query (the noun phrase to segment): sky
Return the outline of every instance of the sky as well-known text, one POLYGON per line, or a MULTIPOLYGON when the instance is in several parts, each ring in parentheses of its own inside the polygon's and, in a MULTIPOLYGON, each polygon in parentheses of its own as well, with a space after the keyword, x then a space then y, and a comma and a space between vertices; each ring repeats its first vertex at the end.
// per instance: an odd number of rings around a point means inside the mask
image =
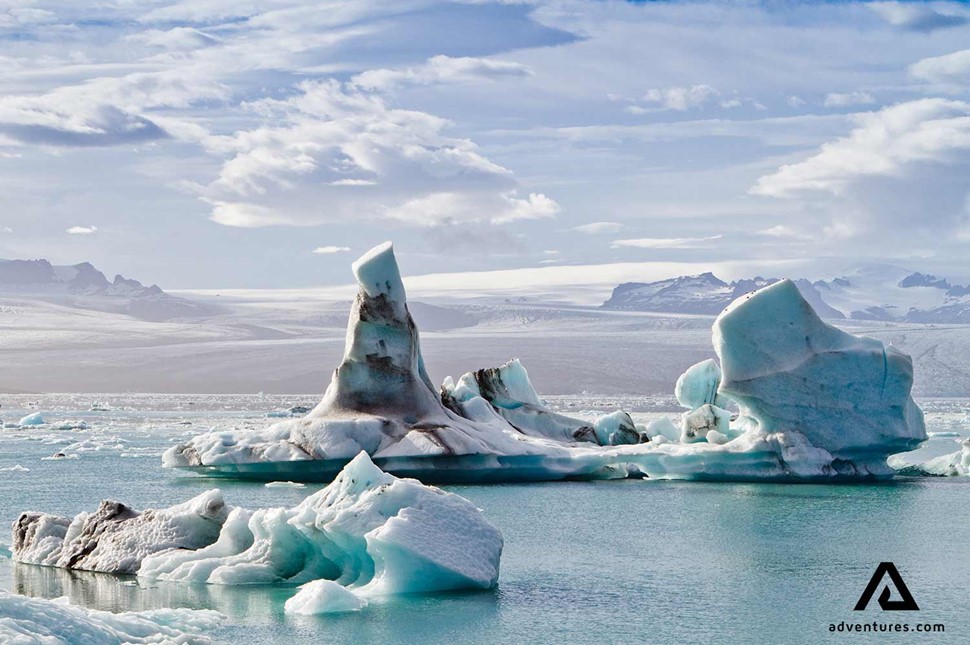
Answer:
POLYGON ((793 274, 827 278, 860 263, 889 262, 958 279, 970 276, 970 6, 961 3, 801 2, 424 1, 164 0, 0 0, 0 258, 48 258, 57 265, 83 262, 168 288, 285 288, 348 283, 350 261, 376 243, 391 239, 405 273, 490 276, 554 282, 592 273, 649 279, 715 269, 726 277, 793 274))

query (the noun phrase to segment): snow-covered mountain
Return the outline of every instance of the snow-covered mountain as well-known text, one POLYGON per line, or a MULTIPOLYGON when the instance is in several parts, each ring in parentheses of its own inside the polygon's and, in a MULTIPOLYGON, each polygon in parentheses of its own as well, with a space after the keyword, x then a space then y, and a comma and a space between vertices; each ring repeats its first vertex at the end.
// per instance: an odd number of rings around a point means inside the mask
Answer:
POLYGON ((84 309, 122 313, 146 320, 159 321, 213 314, 213 307, 166 293, 156 285, 145 286, 141 282, 116 275, 112 281, 88 262, 66 266, 53 265, 47 260, 0 260, 0 296, 53 301, 84 309))
MULTIPOLYGON (((610 298, 602 304, 602 308, 616 310, 716 315, 735 299, 740 296, 778 281, 778 278, 764 278, 759 276, 751 279, 742 279, 727 283, 708 272, 700 275, 679 277, 651 283, 624 283, 614 289, 610 298)), ((809 301, 820 315, 827 318, 845 318, 844 313, 830 306, 822 299, 818 290, 814 284, 804 279, 796 279, 796 284, 805 299, 809 301)))
MULTIPOLYGON (((866 265, 837 278, 812 282, 805 279, 795 279, 801 293, 823 317, 842 319, 954 324, 970 322, 970 287, 950 283, 947 279, 890 265, 866 265)), ((740 295, 774 282, 776 278, 753 277, 726 283, 710 273, 693 276, 686 276, 650 283, 627 283, 617 286, 602 308, 616 310, 715 315, 740 295)))

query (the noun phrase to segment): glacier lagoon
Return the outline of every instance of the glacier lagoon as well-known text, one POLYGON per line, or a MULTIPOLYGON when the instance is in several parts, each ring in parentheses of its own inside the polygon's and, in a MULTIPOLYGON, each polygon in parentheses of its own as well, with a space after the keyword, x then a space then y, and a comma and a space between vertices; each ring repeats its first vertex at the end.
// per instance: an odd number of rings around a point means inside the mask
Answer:
MULTIPOLYGON (((38 597, 68 596, 79 605, 113 611, 170 607, 216 609, 229 619, 207 634, 216 642, 292 643, 297 642, 594 642, 709 643, 844 642, 848 636, 828 632, 829 623, 873 621, 945 623, 949 635, 892 638, 882 634, 852 634, 858 642, 959 642, 970 626, 960 582, 970 574, 961 530, 970 515, 964 501, 970 478, 900 478, 894 482, 842 485, 665 482, 641 480, 445 486, 474 502, 504 534, 505 546, 498 588, 487 591, 387 597, 354 614, 320 617, 284 615, 283 605, 295 589, 284 586, 235 587, 139 581, 135 578, 76 572, 19 564, 0 556, 0 589, 38 597), (922 611, 918 612, 851 611, 879 561, 895 561, 922 611)), ((4 396, 3 418, 12 421, 37 411, 49 423, 26 431, 7 429, 0 434, 0 520, 6 528, 25 509, 70 515, 111 497, 141 508, 177 504, 215 486, 230 500, 250 507, 295 505, 322 486, 267 487, 260 483, 204 479, 158 468, 159 454, 175 443, 208 428, 263 427, 271 414, 314 402, 315 397, 96 395, 4 396)), ((922 400, 931 439, 920 451, 903 457, 913 463, 955 451, 957 438, 970 435, 967 400, 922 400)), ((548 397, 552 409, 589 418, 620 404, 642 423, 678 409, 670 397, 548 397)), ((0 542, 9 547, 9 533, 0 542)))

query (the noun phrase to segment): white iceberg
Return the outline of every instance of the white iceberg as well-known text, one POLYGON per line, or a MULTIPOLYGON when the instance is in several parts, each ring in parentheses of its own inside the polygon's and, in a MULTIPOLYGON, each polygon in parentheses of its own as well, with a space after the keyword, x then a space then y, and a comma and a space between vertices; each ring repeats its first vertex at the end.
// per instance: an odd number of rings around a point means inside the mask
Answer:
POLYGON ((960 476, 970 476, 970 439, 966 439, 959 442, 962 446, 956 452, 936 457, 922 463, 909 465, 889 463, 899 470, 900 474, 920 476, 943 476, 947 477, 960 476))
POLYGON ((284 609, 286 613, 295 614, 313 615, 339 613, 359 611, 367 605, 367 600, 344 587, 330 580, 317 580, 302 585, 297 593, 286 601, 284 609))
POLYGON ((225 617, 217 612, 209 610, 171 609, 116 613, 93 610, 70 604, 66 598, 51 600, 31 598, 0 591, 0 642, 21 645, 105 645, 132 644, 201 645, 211 642, 209 638, 202 636, 198 632, 214 629, 225 617))
POLYGON ((812 446, 826 450, 833 457, 833 468, 854 470, 861 474, 889 474, 885 461, 889 455, 911 450, 927 438, 922 413, 910 395, 913 379, 911 357, 875 339, 849 334, 822 321, 790 280, 784 280, 737 299, 715 321, 713 333, 715 350, 721 360, 722 378, 718 393, 738 403, 741 413, 737 426, 749 432, 797 433, 805 437, 812 446))
POLYGON ((514 359, 499 367, 472 371, 435 389, 428 378, 392 246, 388 242, 369 251, 352 266, 361 288, 350 314, 345 353, 320 404, 304 418, 281 421, 265 429, 224 431, 200 435, 165 452, 165 466, 196 469, 210 475, 268 480, 329 481, 347 461, 362 450, 388 471, 432 481, 495 481, 644 476, 659 478, 728 479, 782 479, 891 476, 887 456, 912 449, 926 438, 922 414, 911 398, 912 362, 908 356, 876 340, 847 334, 823 322, 791 281, 784 280, 738 299, 715 320, 713 335, 717 358, 696 364, 679 379, 674 393, 687 411, 676 425, 663 419, 638 428, 628 413, 618 411, 590 421, 552 411, 538 396, 523 365, 514 359))
POLYGON ((116 502, 103 502, 97 513, 71 519, 26 512, 13 524, 13 557, 20 562, 112 573, 131 573, 151 579, 233 585, 268 583, 302 584, 321 579, 333 580, 360 596, 493 587, 497 581, 503 541, 501 535, 472 503, 457 495, 407 479, 399 479, 378 469, 362 451, 330 484, 295 507, 251 510, 228 507, 217 489, 165 510, 137 512, 116 502))
POLYGON ((42 412, 36 412, 25 416, 19 420, 18 425, 23 426, 33 426, 44 425, 48 422, 44 418, 42 412))

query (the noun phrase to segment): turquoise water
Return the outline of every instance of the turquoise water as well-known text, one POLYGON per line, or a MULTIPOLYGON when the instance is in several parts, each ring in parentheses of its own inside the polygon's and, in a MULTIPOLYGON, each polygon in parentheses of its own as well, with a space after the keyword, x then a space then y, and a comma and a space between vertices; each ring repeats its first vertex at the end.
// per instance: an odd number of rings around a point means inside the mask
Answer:
MULTIPOLYGON (((212 637, 220 643, 627 643, 966 643, 970 637, 967 591, 970 563, 965 531, 970 522, 970 480, 921 479, 882 484, 832 486, 621 481, 446 487, 473 500, 503 532, 506 542, 499 587, 492 591, 395 598, 373 603, 362 613, 336 617, 284 617, 281 606, 293 589, 167 584, 146 587, 134 579, 23 566, 0 557, 0 588, 45 597, 67 595, 80 604, 114 611, 171 606, 215 608, 230 618, 212 637), (851 611, 879 561, 894 561, 920 607, 920 612, 881 612, 874 599, 866 612, 851 611), (943 635, 831 634, 829 623, 874 621, 901 623, 944 623, 943 635)), ((0 469, 19 463, 30 472, 0 472, 0 521, 5 526, 26 509, 68 514, 94 509, 101 498, 117 498, 138 507, 171 505, 211 487, 222 487, 230 504, 249 506, 293 505, 320 486, 297 489, 266 488, 260 484, 205 480, 161 470, 156 456, 180 434, 217 424, 266 421, 233 409, 233 401, 206 411, 138 410, 52 416, 58 418, 85 416, 91 429, 80 431, 5 432, 0 440, 0 469), (41 461, 58 449, 77 450, 77 460, 41 461), (77 440, 87 441, 87 451, 70 447, 77 440), (192 420, 190 429, 177 423, 192 420)), ((935 452, 956 449, 949 439, 934 441, 935 452)))

